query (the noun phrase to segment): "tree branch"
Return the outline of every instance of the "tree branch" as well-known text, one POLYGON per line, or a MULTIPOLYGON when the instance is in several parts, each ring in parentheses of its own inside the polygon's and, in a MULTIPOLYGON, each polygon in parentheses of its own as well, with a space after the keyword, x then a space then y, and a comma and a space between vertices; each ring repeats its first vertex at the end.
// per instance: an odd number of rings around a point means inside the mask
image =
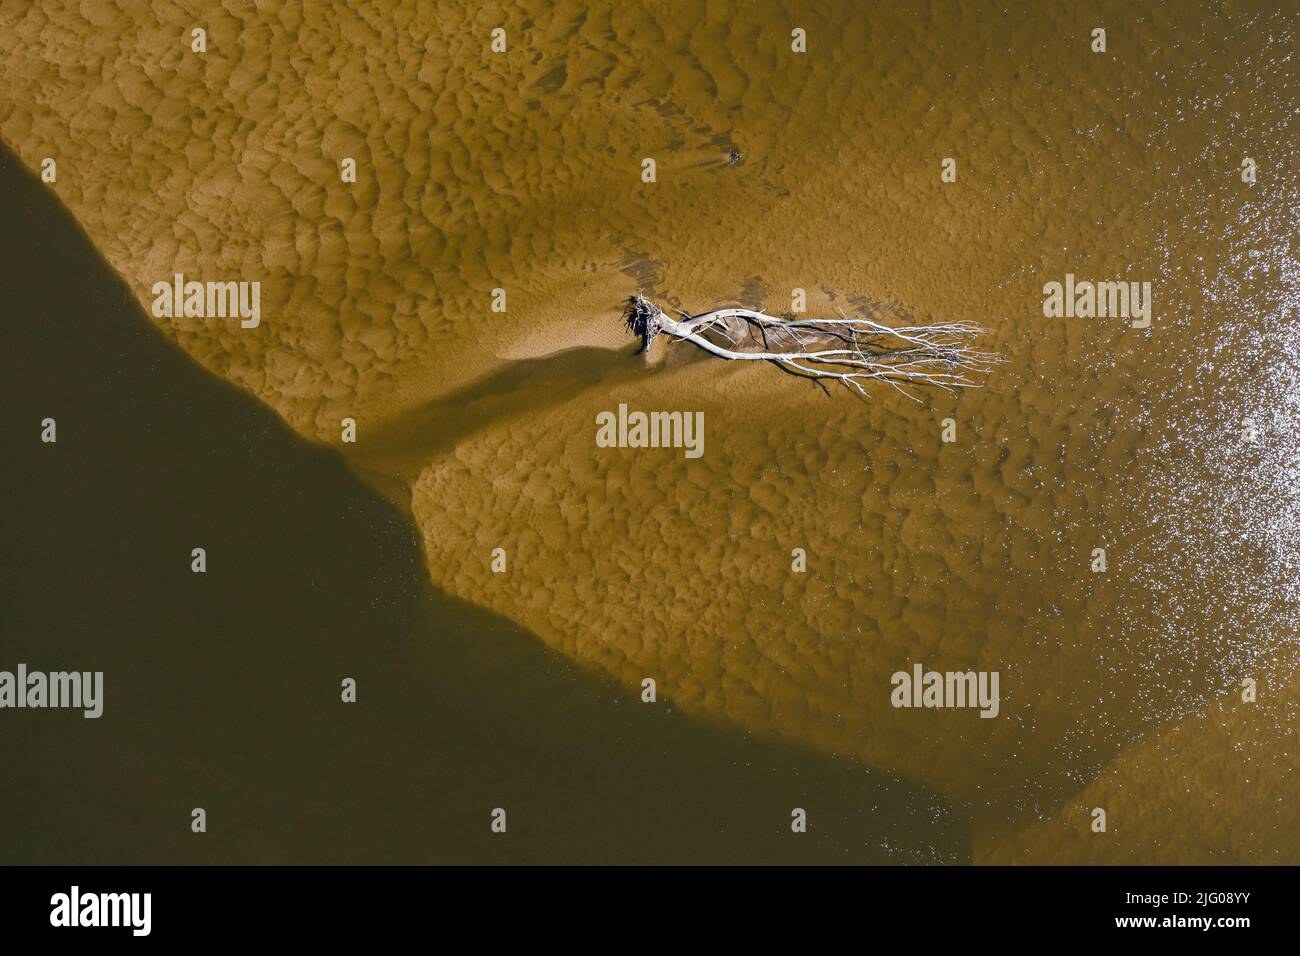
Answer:
POLYGON ((666 333, 675 340, 687 341, 722 359, 770 362, 803 377, 838 381, 866 397, 865 383, 875 380, 887 382, 915 400, 904 386, 937 386, 948 390, 980 386, 975 379, 1003 361, 998 354, 975 349, 970 343, 987 331, 968 321, 916 326, 889 327, 870 319, 844 316, 826 319, 786 320, 748 309, 728 308, 674 319, 641 294, 629 298, 624 315, 630 330, 642 338, 645 352, 659 333, 666 333), (717 337, 725 338, 729 344, 719 344, 717 337))

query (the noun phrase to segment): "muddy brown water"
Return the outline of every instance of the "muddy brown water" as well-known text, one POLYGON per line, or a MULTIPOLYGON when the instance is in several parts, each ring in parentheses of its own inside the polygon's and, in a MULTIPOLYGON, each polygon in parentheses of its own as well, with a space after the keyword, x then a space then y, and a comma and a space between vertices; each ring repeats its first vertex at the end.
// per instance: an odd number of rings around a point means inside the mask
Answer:
MULTIPOLYGON (((392 13, 382 4, 238 7, 213 16, 207 59, 185 56, 186 10, 158 6, 156 29, 57 2, 19 11, 2 37, 0 131, 30 170, 56 150, 62 171, 55 192, 140 303, 159 272, 263 278, 267 318, 256 336, 216 323, 154 322, 205 368, 260 399, 302 436, 336 443, 342 415, 361 422, 347 462, 399 507, 372 512, 413 534, 411 577, 515 622, 506 661, 550 648, 630 702, 643 675, 658 677, 662 699, 733 740, 783 740, 789 754, 838 754, 917 784, 916 807, 941 793, 951 814, 915 835, 982 860, 1295 861, 1300 843, 1293 803, 1300 520, 1297 125, 1294 3, 704 3, 555 1, 509 18, 511 54, 487 56, 481 5, 449 2, 392 13), (769 368, 638 365, 618 327, 618 300, 636 289, 696 312, 739 301, 781 313, 795 286, 809 291, 809 307, 981 322, 1006 361, 977 393, 850 402, 786 382, 769 368), (593 447, 593 415, 620 404, 706 411, 708 450, 700 461, 593 447), (889 675, 914 664, 1002 672, 1000 718, 890 708, 889 675), (1066 277, 1153 282, 1153 325, 1042 315, 1042 284, 1066 277), (355 187, 337 182, 339 156, 364 157, 355 187), (1099 804, 1112 811, 1111 838, 1094 837, 1088 815, 1099 804), (511 574, 492 575, 486 554, 499 544, 511 553, 511 574), (811 554, 806 578, 788 572, 794 544, 811 554), (509 316, 487 311, 496 286, 510 290, 509 316), (1238 698, 1246 677, 1264 688, 1253 710, 1238 698), (644 156, 660 159, 653 189, 638 178, 644 156), (808 29, 806 56, 788 46, 794 24, 808 29), (941 183, 939 162, 956 157, 958 181, 941 183), (1097 26, 1109 35, 1105 55, 1088 49, 1097 26), (952 417, 959 440, 940 443, 940 422, 952 417), (1107 549, 1108 571, 1088 570, 1096 547, 1107 549), (1259 164, 1254 185, 1240 179, 1245 156, 1259 164)), ((371 655, 367 666, 399 669, 414 703, 422 681, 476 688, 486 701, 531 700, 528 676, 472 679, 398 651, 371 655)), ((317 568, 356 607, 389 606, 384 559, 348 557, 379 577, 353 589, 317 568)), ((16 362, 15 406, 35 414, 49 361, 16 362)), ((386 648, 427 626, 414 610, 365 631, 386 648)), ((578 776, 593 717, 549 745, 578 776)), ((292 490, 371 529, 371 506, 325 502, 314 476, 292 490)), ((431 628, 413 647, 461 648, 477 674, 493 660, 431 628)), ((259 500, 228 488, 210 523, 259 500)), ((286 569, 277 584, 306 610, 317 604, 286 569)), ((856 804, 834 779, 799 791, 856 804)), ((81 470, 118 467, 107 444, 81 470)), ((22 253, 52 242, 34 222, 22 253)), ((279 561, 324 560, 297 543, 279 561)), ((881 815, 908 829, 906 800, 881 815)), ((36 322, 6 322, 6 336, 38 332, 36 322)), ((284 608, 277 626, 312 641, 284 608)), ((125 352, 110 381, 135 381, 125 352)), ((184 409, 178 385, 157 401, 184 409)), ((36 610, 17 633, 39 633, 36 610)), ((702 783, 685 801, 714 800, 702 783)))
POLYGON ((103 670, 105 715, 89 721, 75 711, 7 711, 0 715, 0 757, 8 782, 0 796, 0 863, 275 862, 936 862, 968 859, 963 826, 935 794, 877 771, 687 717, 666 703, 651 704, 551 652, 512 622, 432 590, 411 521, 354 476, 335 451, 303 442, 258 403, 197 367, 149 323, 130 294, 47 190, 6 153, 0 159, 4 324, 2 533, 0 668, 103 670), (813 826, 804 840, 789 832, 790 812, 813 792, 813 826), (56 418, 58 442, 39 442, 39 422, 56 418), (358 680, 358 703, 339 700, 344 676, 358 680), (490 812, 507 809, 507 834, 489 832, 490 812), (193 807, 207 810, 208 832, 189 832, 193 807), (207 573, 190 572, 190 550, 207 550, 207 573))

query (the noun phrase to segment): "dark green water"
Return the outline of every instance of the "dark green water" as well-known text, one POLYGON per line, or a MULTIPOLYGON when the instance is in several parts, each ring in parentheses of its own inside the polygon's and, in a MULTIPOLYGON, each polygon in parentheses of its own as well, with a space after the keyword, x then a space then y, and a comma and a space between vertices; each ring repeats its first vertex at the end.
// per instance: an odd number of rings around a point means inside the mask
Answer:
POLYGON ((415 531, 402 514, 353 474, 333 451, 302 443, 269 410, 198 368, 158 332, 53 196, 5 151, 0 157, 0 287, 4 301, 0 493, 0 669, 103 670, 105 713, 98 721, 67 710, 0 710, 0 863, 759 862, 935 862, 968 860, 965 827, 933 793, 872 770, 686 718, 664 700, 651 706, 561 659, 506 620, 437 593, 427 584, 415 531), (790 810, 808 810, 808 833, 790 833, 790 810), (508 833, 489 832, 492 808, 508 810, 508 833), (342 678, 358 680, 359 703, 340 702, 342 678), (191 548, 207 549, 207 574, 190 572, 191 548), (57 419, 58 444, 40 442, 40 421, 57 419), (207 810, 208 833, 189 831, 193 807, 207 810))

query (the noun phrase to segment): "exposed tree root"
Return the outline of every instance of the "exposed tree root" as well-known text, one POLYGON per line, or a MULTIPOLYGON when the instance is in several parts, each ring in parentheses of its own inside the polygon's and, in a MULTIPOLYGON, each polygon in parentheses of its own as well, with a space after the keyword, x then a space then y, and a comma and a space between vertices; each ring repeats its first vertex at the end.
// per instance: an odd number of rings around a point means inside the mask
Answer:
POLYGON ((1003 360, 996 353, 977 350, 970 344, 987 330, 966 321, 930 325, 890 327, 870 319, 844 316, 827 319, 785 319, 742 308, 724 308, 675 320, 641 294, 630 296, 624 313, 629 329, 642 338, 645 352, 660 332, 693 344, 718 357, 729 360, 766 361, 808 379, 837 381, 866 396, 865 382, 885 381, 916 401, 906 386, 936 386, 947 389, 979 387, 977 379, 1003 360))

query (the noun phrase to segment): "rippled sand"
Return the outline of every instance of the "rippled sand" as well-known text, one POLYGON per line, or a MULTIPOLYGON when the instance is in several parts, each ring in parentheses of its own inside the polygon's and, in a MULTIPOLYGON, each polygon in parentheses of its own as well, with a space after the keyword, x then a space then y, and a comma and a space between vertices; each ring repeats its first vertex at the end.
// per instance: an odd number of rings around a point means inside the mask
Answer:
POLYGON ((174 7, 50 4, 6 12, 0 39, 0 134, 31 168, 57 155, 59 196, 147 307, 149 284, 173 273, 263 281, 263 325, 253 333, 220 321, 158 320, 163 330, 205 366, 258 396, 304 436, 337 444, 341 417, 357 417, 361 438, 348 460, 415 515, 436 586, 515 620, 576 660, 635 688, 646 675, 686 711, 893 771, 940 791, 971 821, 977 859, 1142 860, 1156 841, 1177 860, 1296 860, 1300 837, 1286 819, 1247 807, 1290 792, 1290 698, 1297 617, 1297 220, 1294 18, 1268 4, 1207 7, 1205 16, 1122 2, 1066 12, 1040 4, 977 11, 942 1, 861 12, 853 5, 538 5, 533 13, 465 5, 323 7, 237 4, 207 19, 209 53, 189 53, 190 18, 174 7), (809 307, 983 322, 1008 361, 981 391, 914 402, 884 389, 865 404, 766 369, 675 360, 652 370, 628 353, 617 303, 635 288, 691 310, 738 302, 784 311, 794 286, 809 290, 809 307), (916 660, 935 668, 1001 671, 1002 716, 891 709, 888 676, 916 660), (1044 319, 1040 287, 1067 274, 1155 282, 1155 317, 1149 331, 1102 319, 1044 319), (617 406, 705 411, 706 455, 595 448, 595 414, 617 406), (1084 806, 1111 806, 1111 833, 1091 835, 1084 806), (1261 682, 1258 704, 1233 703, 1243 676, 1261 682), (490 29, 506 26, 510 52, 488 53, 490 29), (338 182, 341 157, 359 159, 358 183, 338 182), (1089 53, 1090 29, 1108 28, 1108 53, 1089 53), (789 573, 792 547, 808 549, 808 574, 789 573), (939 183, 939 161, 958 158, 958 183, 939 183), (1246 153, 1260 164, 1254 187, 1237 175, 1246 153), (1109 572, 1089 573, 1092 548, 1107 548, 1109 572), (808 30, 808 54, 789 51, 793 26, 808 30), (494 547, 508 550, 509 574, 489 572, 494 547), (645 156, 657 158, 658 182, 639 181, 645 156), (957 421, 957 443, 939 442, 943 418, 957 421), (508 313, 489 310, 495 287, 507 289, 508 313), (1248 776, 1255 790, 1213 783, 1248 776))
POLYGON ((103 669, 102 716, 5 709, 0 765, 17 768, 24 785, 0 788, 1 862, 14 863, 512 863, 958 863, 971 857, 965 822, 934 792, 871 768, 692 717, 662 698, 650 706, 612 680, 564 659, 512 622, 431 589, 415 527, 328 448, 301 441, 269 408, 198 367, 160 334, 51 193, 8 152, 1 149, 0 295, 28 321, 3 339, 11 371, 0 379, 0 445, 19 450, 13 467, 0 470, 0 600, 6 661, 103 669), (39 444, 30 426, 47 415, 57 418, 59 441, 39 444), (811 829, 797 836, 787 828, 794 805, 807 809, 811 829), (192 834, 188 814, 197 802, 208 813, 208 832, 192 834), (487 824, 496 806, 508 813, 507 835, 494 834, 487 824), (207 549, 207 571, 191 572, 191 547, 207 549), (344 675, 356 679, 356 702, 339 699, 344 675))

